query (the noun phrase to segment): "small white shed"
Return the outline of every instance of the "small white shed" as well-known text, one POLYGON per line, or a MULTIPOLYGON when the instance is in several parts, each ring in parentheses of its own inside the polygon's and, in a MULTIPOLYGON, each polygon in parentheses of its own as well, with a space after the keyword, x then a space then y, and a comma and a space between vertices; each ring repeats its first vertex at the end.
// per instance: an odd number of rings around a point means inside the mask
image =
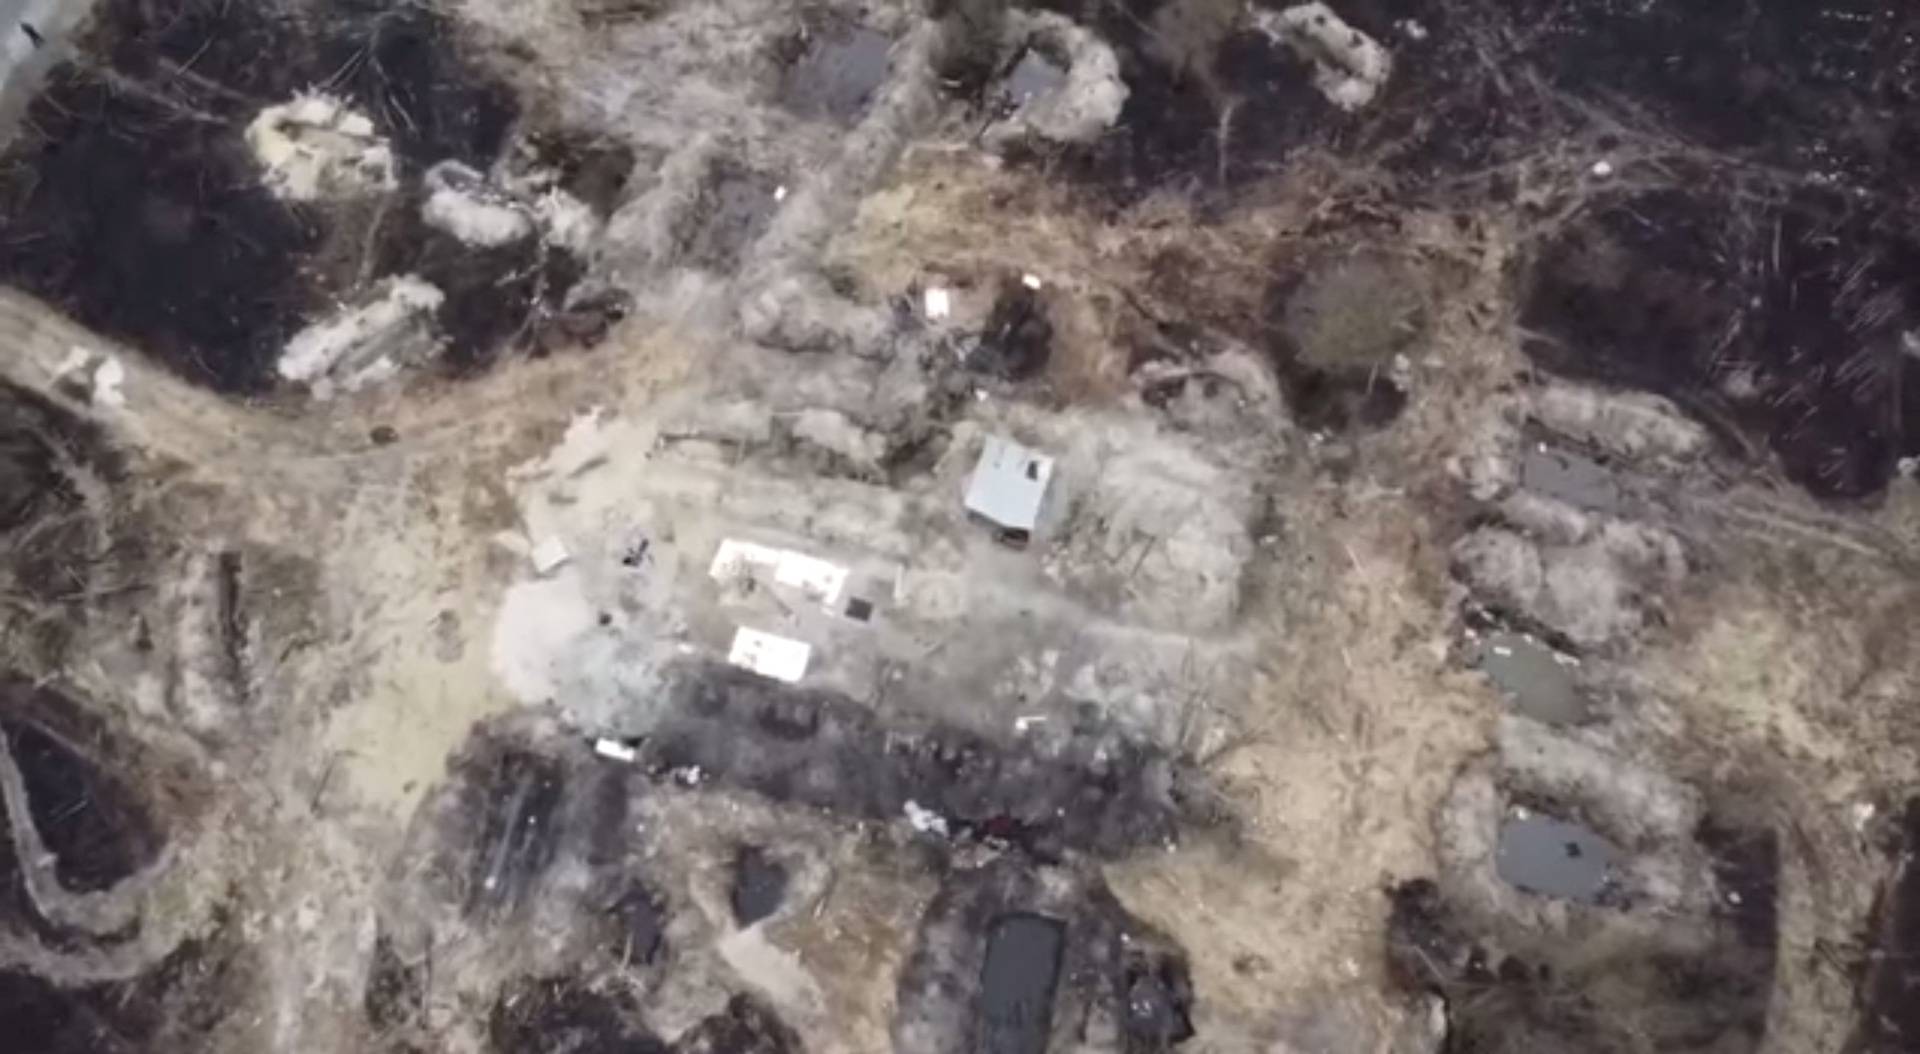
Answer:
POLYGON ((968 510, 1009 531, 1031 533, 1036 527, 1054 465, 1053 459, 1003 437, 989 436, 966 491, 965 505, 968 510))

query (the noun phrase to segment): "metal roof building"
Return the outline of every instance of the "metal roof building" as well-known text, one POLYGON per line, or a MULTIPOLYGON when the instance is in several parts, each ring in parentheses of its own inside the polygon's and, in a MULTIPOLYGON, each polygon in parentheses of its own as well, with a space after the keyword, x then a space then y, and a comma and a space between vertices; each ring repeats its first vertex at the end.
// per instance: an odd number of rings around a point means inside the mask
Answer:
POLYGON ((1053 469, 1053 459, 1001 437, 989 436, 967 488, 964 504, 968 510, 1009 531, 1031 533, 1036 526, 1053 469))

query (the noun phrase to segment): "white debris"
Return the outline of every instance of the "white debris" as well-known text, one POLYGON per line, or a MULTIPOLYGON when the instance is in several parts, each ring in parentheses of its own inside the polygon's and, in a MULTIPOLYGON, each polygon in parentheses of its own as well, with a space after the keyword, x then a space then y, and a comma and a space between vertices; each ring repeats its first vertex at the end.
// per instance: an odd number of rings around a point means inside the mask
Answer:
POLYGON ((1016 733, 1024 734, 1032 727, 1047 721, 1047 717, 1043 715, 1026 715, 1015 718, 1014 727, 1016 733))
POLYGON ((387 279, 383 293, 371 302, 342 309, 329 318, 311 324, 289 341, 277 365, 278 374, 287 380, 309 384, 331 379, 350 389, 395 371, 398 360, 417 359, 438 349, 431 330, 431 315, 445 299, 439 289, 411 275, 387 279))
POLYGON ((429 169, 423 179, 429 193, 421 209, 424 222, 472 246, 487 248, 510 244, 530 236, 534 229, 533 219, 522 204, 506 193, 488 185, 482 175, 470 167, 455 161, 443 161, 429 169))
POLYGON ((531 551, 530 558, 537 573, 543 576, 551 574, 570 560, 570 554, 563 540, 557 536, 548 536, 536 544, 531 551))
POLYGON ((945 837, 950 834, 949 826, 945 817, 920 805, 911 799, 904 804, 904 811, 909 824, 917 831, 945 837))
POLYGON ((1022 282, 1025 287, 1031 290, 1037 291, 1041 289, 1043 285, 1041 278, 1031 273, 1023 274, 1022 282))
POLYGON ((837 600, 848 576, 848 568, 796 552, 784 552, 776 568, 776 580, 779 584, 795 588, 829 606, 837 600))
POLYGON ((704 780, 705 776, 703 769, 696 765, 678 767, 670 771, 670 775, 674 780, 684 786, 691 787, 697 786, 704 780))
POLYGON ((70 347, 68 354, 53 370, 53 380, 61 381, 82 370, 87 369, 94 359, 93 353, 81 346, 75 345, 70 347))
POLYGON ((728 661, 732 664, 770 678, 788 683, 797 683, 805 674, 810 658, 811 646, 803 642, 741 626, 734 637, 728 661))
POLYGON ((783 202, 788 193, 788 189, 784 184, 776 187, 773 195, 775 202, 783 202))
POLYGON ((1343 110, 1355 111, 1371 103, 1390 76, 1392 61, 1390 53, 1370 37, 1343 21, 1326 3, 1316 2, 1292 6, 1277 13, 1261 9, 1255 16, 1260 27, 1272 40, 1287 45, 1296 55, 1315 66, 1315 86, 1331 102, 1343 110))
POLYGON ((107 356, 93 371, 91 400, 94 405, 118 409, 124 407, 126 400, 120 389, 125 379, 125 369, 117 357, 107 356))
POLYGON ((947 318, 951 312, 951 296, 949 290, 941 287, 929 287, 924 294, 924 310, 927 318, 934 320, 947 318))
POLYGON ((601 223, 590 206, 565 191, 555 189, 546 192, 533 200, 533 207, 546 244, 581 255, 589 253, 601 230, 601 223))
POLYGON ((88 386, 90 400, 93 406, 115 409, 125 407, 125 398, 120 389, 126 377, 124 366, 117 357, 110 355, 99 355, 82 346, 72 345, 66 357, 53 369, 53 381, 65 384, 83 381, 80 375, 86 375, 83 383, 88 386))
POLYGON ((1896 463, 1896 471, 1902 476, 1910 478, 1920 477, 1920 457, 1902 457, 1896 463))
POLYGON ((289 102, 263 108, 244 133, 247 143, 263 170, 263 181, 270 191, 284 200, 311 201, 326 197, 352 197, 397 189, 394 159, 390 146, 375 131, 370 118, 349 108, 343 100, 321 93, 300 94, 289 102))
POLYGON ((625 763, 633 763, 637 758, 638 750, 615 739, 602 737, 595 740, 594 746, 595 752, 602 757, 625 763))
POLYGON ((846 567, 802 553, 735 539, 723 539, 710 566, 710 574, 714 579, 725 582, 753 576, 756 572, 770 575, 775 583, 797 590, 828 607, 832 607, 838 599, 849 574, 846 567))
POLYGON ((1412 19, 1404 19, 1394 24, 1395 28, 1411 41, 1418 42, 1426 40, 1430 34, 1429 30, 1419 21, 1412 19))
POLYGON ((1614 171, 1614 167, 1609 160, 1602 159, 1595 162, 1591 168, 1591 174, 1596 178, 1604 179, 1610 177, 1614 171))

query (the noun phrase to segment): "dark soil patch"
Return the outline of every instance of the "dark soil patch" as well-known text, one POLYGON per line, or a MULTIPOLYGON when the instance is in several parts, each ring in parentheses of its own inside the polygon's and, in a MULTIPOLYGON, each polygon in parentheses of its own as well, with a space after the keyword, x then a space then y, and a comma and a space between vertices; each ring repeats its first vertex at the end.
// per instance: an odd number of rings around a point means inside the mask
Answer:
POLYGON ((615 326, 629 315, 632 305, 631 296, 616 287, 601 286, 588 290, 573 285, 584 272, 578 260, 567 253, 549 254, 531 316, 528 353, 537 357, 563 350, 594 347, 603 342, 615 326))
POLYGON ((498 154, 520 109, 512 93, 463 50, 452 22, 426 4, 354 0, 239 4, 218 0, 104 0, 80 40, 80 50, 117 71, 207 106, 220 117, 246 122, 259 108, 316 86, 353 102, 416 170, 449 157, 484 169, 498 154))
POLYGON ((494 1054, 668 1054, 669 1048, 637 1021, 637 1011, 622 997, 593 990, 575 976, 522 980, 506 985, 497 997, 488 1019, 488 1039, 494 1054))
POLYGON ((409 193, 394 202, 379 226, 374 268, 380 274, 413 274, 444 292, 445 299, 434 315, 439 329, 446 336, 445 361, 457 370, 468 371, 484 366, 502 349, 531 346, 544 329, 542 324, 563 314, 567 295, 585 272, 582 263, 569 252, 548 246, 540 238, 525 238, 502 246, 474 247, 424 222, 420 209, 421 194, 409 193))
POLYGON ((40 910, 29 891, 23 863, 9 831, 0 828, 0 928, 10 935, 31 939, 43 947, 59 952, 72 952, 86 948, 93 940, 91 935, 52 922, 40 910))
POLYGON ((1880 896, 1869 967, 1861 991, 1861 1018, 1854 1046, 1864 1054, 1891 1054, 1920 1049, 1920 1001, 1913 997, 1920 988, 1920 800, 1911 800, 1905 808, 1893 877, 1880 896))
POLYGON ((714 164, 697 202, 686 220, 687 228, 681 235, 681 254, 689 265, 720 273, 733 271, 745 251, 766 229, 778 205, 774 198, 778 180, 727 159, 714 164))
POLYGON ((1429 326, 1423 273, 1411 265, 1374 250, 1342 251, 1303 271, 1286 272, 1265 294, 1262 334, 1295 420, 1308 429, 1333 432, 1381 427, 1396 419, 1407 404, 1407 395, 1391 378, 1396 355, 1416 351, 1429 326))
POLYGON ((56 856, 56 879, 67 889, 88 893, 108 888, 156 860, 166 839, 150 811, 128 784, 138 773, 114 769, 136 764, 131 754, 115 746, 105 724, 50 688, 37 688, 22 678, 0 676, 0 724, 26 785, 29 811, 45 846, 56 856))
POLYGON ((109 888, 157 858, 163 841, 150 818, 127 787, 84 755, 74 745, 27 721, 0 720, 26 785, 29 808, 44 844, 57 857, 56 876, 61 885, 73 891, 90 892, 109 888))
POLYGON ((645 886, 636 881, 608 909, 610 923, 607 947, 615 959, 624 964, 651 965, 664 950, 667 913, 663 905, 645 886))
MULTIPOLYGON (((1383 93, 1361 118, 1350 142, 1353 155, 1379 163, 1405 190, 1419 196, 1488 195, 1503 201, 1511 191, 1500 183, 1499 167, 1538 152, 1543 145, 1582 133, 1582 126, 1561 102, 1526 75, 1509 27, 1461 5, 1415 2, 1398 4, 1428 35, 1415 41, 1391 19, 1366 30, 1394 53, 1395 67, 1383 93)), ((1368 20, 1342 6, 1342 17, 1359 24, 1368 20)))
POLYGON ((1306 364, 1289 341, 1281 338, 1270 341, 1269 348, 1282 390, 1295 422, 1310 431, 1333 433, 1381 428, 1395 421, 1407 405, 1408 397, 1381 367, 1323 369, 1306 364))
POLYGON ((590 135, 566 131, 536 132, 528 139, 536 163, 555 172, 559 188, 587 205, 603 218, 610 216, 620 202, 634 174, 637 160, 634 150, 629 145, 590 135))
POLYGON ((131 538, 107 548, 100 538, 101 520, 112 522, 110 510, 89 508, 73 472, 83 470, 111 486, 124 478, 125 466, 96 430, 37 395, 0 384, 0 535, 6 555, 0 562, 0 590, 33 604, 0 605, 0 633, 9 634, 19 654, 47 656, 55 662, 74 632, 68 618, 49 615, 75 613, 83 605, 90 583, 108 567, 108 554, 129 556, 140 548, 131 538))
MULTIPOLYGON (((1489 637, 1505 634, 1519 635, 1531 639, 1564 655, 1577 658, 1581 653, 1581 648, 1565 635, 1522 612, 1511 610, 1501 604, 1490 604, 1477 598, 1469 598, 1460 605, 1459 612, 1465 626, 1479 634, 1489 637)), ((1466 520, 1466 530, 1480 524, 1474 517, 1466 520)), ((1454 577, 1461 578, 1460 569, 1454 568, 1454 577)))
POLYGON ((1859 498, 1884 488, 1898 458, 1920 450, 1920 359, 1902 351, 1902 334, 1920 322, 1920 244, 1910 217, 1860 209, 1842 196, 1808 192, 1756 205, 1668 190, 1617 202, 1586 215, 1540 249, 1525 305, 1524 324, 1549 338, 1528 342, 1529 355, 1556 373, 1645 389, 1668 396, 1714 425, 1771 447, 1785 476, 1821 498, 1859 498))
POLYGON ((178 1051, 206 1049, 207 1037, 240 1005, 239 997, 248 975, 233 962, 233 952, 223 934, 205 941, 190 941, 180 946, 158 966, 133 980, 64 989, 21 969, 0 971, 0 1034, 5 1036, 6 1049, 37 1054, 171 1054, 178 1051))
POLYGON ((780 100, 788 109, 801 116, 852 125, 864 113, 889 74, 891 39, 872 28, 839 18, 813 19, 800 34, 781 42, 780 49, 784 66, 780 87, 780 100))
POLYGON ((219 630, 225 675, 243 706, 250 699, 252 678, 249 673, 248 621, 243 554, 236 550, 223 550, 216 557, 217 588, 215 613, 219 630))
POLYGON ((1111 2, 1059 2, 1034 5, 1052 8, 1094 29, 1116 52, 1129 95, 1113 128, 1092 145, 1061 150, 1037 145, 1028 160, 1043 161, 1073 180, 1098 187, 1115 205, 1128 205, 1154 192, 1196 193, 1209 200, 1272 172, 1297 148, 1342 135, 1350 122, 1313 87, 1309 68, 1286 48, 1242 23, 1238 6, 1197 0, 1118 0, 1111 2))
POLYGON ((92 329, 139 346, 188 378, 228 392, 257 391, 267 386, 274 357, 316 304, 316 291, 300 273, 300 260, 320 247, 321 223, 276 201, 257 181, 236 124, 198 120, 110 86, 97 75, 68 65, 56 71, 29 109, 26 126, 0 163, 0 214, 9 233, 0 243, 0 277, 55 304, 92 329))
POLYGON ((1772 833, 1761 830, 1718 830, 1702 836, 1702 844, 1715 855, 1715 876, 1741 903, 1730 904, 1728 924, 1702 949, 1690 937, 1669 942, 1660 936, 1570 942, 1564 932, 1529 931, 1513 920, 1485 919, 1453 904, 1434 881, 1418 880, 1394 887, 1388 929, 1389 962, 1400 985, 1441 995, 1449 1003, 1449 1054, 1501 1054, 1518 1050, 1600 1054, 1639 1049, 1714 1054, 1757 1050, 1763 1039, 1775 965, 1773 922, 1777 851, 1772 833))
POLYGON ((52 505, 70 507, 79 499, 55 465, 55 453, 45 438, 30 428, 22 415, 9 405, 4 422, 0 424, 0 533, 11 531, 25 524, 42 510, 52 505))
MULTIPOLYGON (((415 270, 413 257, 385 260, 389 269, 362 275, 360 253, 374 209, 280 202, 263 188, 243 132, 260 109, 318 85, 347 98, 392 140, 408 180, 431 162, 453 157, 483 168, 498 154, 518 110, 511 92, 459 52, 453 27, 427 6, 345 3, 325 9, 205 0, 107 0, 78 42, 82 58, 58 67, 29 107, 22 132, 0 158, 0 278, 52 302, 85 325, 150 353, 189 379, 231 393, 257 393, 273 386, 273 364, 289 336, 364 280, 415 270)), ((457 343, 471 346, 514 328, 487 320, 469 321, 476 289, 502 285, 502 271, 483 269, 466 284, 447 287, 451 301, 468 303, 446 313, 457 343)), ((527 301, 527 288, 514 288, 502 299, 527 301)), ((537 285, 516 273, 503 284, 537 285)))
POLYGON ((628 820, 631 802, 628 783, 629 771, 624 764, 602 766, 600 771, 591 777, 591 786, 583 806, 587 862, 596 865, 619 865, 624 859, 633 833, 628 820))
POLYGON ((981 1050, 987 1054, 1045 1054, 1050 1036, 1053 1004, 1065 939, 1065 927, 1060 921, 1028 913, 1017 913, 995 920, 989 932, 980 983, 981 1050))
POLYGON ((551 862, 560 832, 555 818, 564 795, 565 777, 559 763, 547 757, 483 738, 473 753, 458 765, 464 772, 461 793, 462 812, 473 819, 475 827, 463 867, 467 911, 511 911, 522 903, 527 893, 551 862))
POLYGON ((1778 879, 1780 868, 1779 838, 1773 831, 1708 825, 1698 837, 1712 855, 1715 880, 1721 892, 1720 912, 1747 947, 1770 957, 1776 953, 1778 926, 1778 879))
POLYGON ((967 369, 1013 381, 1029 379, 1043 372, 1051 356, 1054 328, 1048 317, 1044 300, 1019 280, 1007 279, 1002 285, 984 328, 965 361, 967 369))
POLYGON ((1131 1054, 1157 1054, 1185 1042, 1196 1034, 1191 1018, 1195 994, 1188 965, 1183 955, 1164 951, 1130 949, 1122 973, 1121 1001, 1126 1011, 1124 1022, 1127 1051, 1131 1054))
POLYGON ((1711 0, 1679 6, 1586 2, 1582 0, 1506 0, 1514 21, 1528 31, 1527 59, 1556 86, 1591 98, 1622 97, 1688 138, 1713 147, 1750 151, 1771 161, 1869 183, 1897 183, 1920 155, 1920 120, 1913 103, 1920 95, 1920 15, 1905 5, 1862 0, 1809 4, 1788 0, 1711 0))
POLYGON ((1282 359, 1282 387, 1297 422, 1310 430, 1330 432, 1380 428, 1396 420, 1407 404, 1407 394, 1378 371, 1328 371, 1304 368, 1282 359))
POLYGON ((1314 90, 1307 65, 1249 23, 1204 0, 1043 0, 1038 4, 1094 28, 1117 49, 1131 95, 1114 130, 1091 150, 1067 152, 1065 172, 1113 191, 1122 205, 1157 189, 1228 191, 1276 170, 1300 147, 1322 148, 1357 161, 1381 162, 1409 193, 1502 193, 1498 169, 1567 139, 1604 149, 1611 132, 1591 119, 1596 110, 1620 116, 1627 128, 1678 138, 1843 183, 1900 192, 1920 153, 1920 11, 1875 0, 1820 5, 1784 0, 1715 0, 1681 7, 1586 0, 1502 0, 1479 6, 1419 0, 1373 0, 1337 5, 1339 16, 1393 52, 1394 68, 1382 96, 1355 114, 1341 112, 1314 90))
POLYGON ((350 0, 341 7, 361 14, 330 31, 319 44, 318 69, 331 70, 330 89, 360 103, 380 131, 392 138, 398 155, 418 170, 449 158, 483 171, 498 157, 520 108, 511 90, 458 50, 453 24, 428 6, 350 0))
POLYGON ((1256 29, 1239 29, 1223 41, 1213 59, 1218 95, 1217 108, 1226 117, 1216 174, 1228 188, 1276 172, 1293 150, 1308 144, 1338 142, 1350 133, 1354 120, 1328 102, 1313 85, 1310 68, 1295 55, 1256 29))
POLYGON ((773 915, 783 902, 790 879, 787 867, 761 847, 748 846, 740 849, 734 860, 734 876, 730 894, 730 901, 737 924, 744 928, 773 915))
POLYGON ((1056 870, 1044 881, 1027 862, 1007 856, 984 867, 951 872, 921 920, 914 949, 899 975, 894 1046, 934 1054, 1021 1054, 1058 1048, 1069 1035, 1081 1038, 1087 1021, 1111 1021, 1119 1049, 1130 1054, 1161 1054, 1193 1036, 1190 1018, 1194 999, 1185 954, 1166 937, 1130 916, 1093 873, 1056 870))
POLYGON ((0 1021, 15 1049, 43 1054, 114 1054, 149 1049, 143 1038, 129 1034, 105 1009, 97 995, 90 992, 76 993, 65 991, 33 975, 17 971, 0 972, 0 1021))
POLYGON ((1400 883, 1389 889, 1388 964, 1397 983, 1411 989, 1443 992, 1451 982, 1485 980, 1484 964, 1485 956, 1460 924, 1435 881, 1422 878, 1400 883))
POLYGON ((748 995, 736 995, 730 999, 724 1011, 704 1019, 678 1038, 673 1048, 674 1054, 799 1054, 804 1048, 797 1034, 772 1011, 748 995))
POLYGON ((1021 744, 1000 743, 946 726, 882 725, 871 708, 832 693, 790 688, 726 666, 697 664, 679 667, 668 713, 642 748, 642 761, 656 774, 694 765, 717 780, 766 795, 854 816, 891 820, 900 817, 908 800, 946 817, 957 835, 1007 840, 1041 856, 1057 856, 1068 848, 1114 854, 1139 845, 1163 845, 1175 836, 1180 818, 1200 819, 1200 809, 1184 803, 1185 776, 1172 760, 1121 736, 1089 717, 1055 753, 1040 757, 1021 744), (797 737, 789 730, 804 723, 768 729, 760 717, 776 707, 783 713, 810 712, 811 733, 797 737))
POLYGON ((417 1020, 424 1006, 424 969, 405 963, 396 952, 389 937, 383 934, 376 939, 363 1000, 364 1008, 368 1020, 375 1028, 383 1031, 404 1028, 417 1020))
POLYGON ((1897 190, 1920 153, 1920 12, 1871 0, 1815 6, 1787 0, 1716 0, 1681 6, 1574 0, 1508 0, 1477 6, 1410 0, 1341 5, 1341 15, 1394 50, 1395 68, 1386 92, 1362 118, 1356 139, 1361 155, 1381 159, 1414 190, 1446 189, 1460 177, 1472 177, 1480 192, 1499 189, 1491 171, 1567 138, 1605 150, 1612 130, 1596 128, 1586 107, 1619 115, 1627 128, 1677 138, 1836 181, 1897 190), (1400 20, 1411 18, 1427 32, 1418 41, 1399 30, 1400 20))
POLYGON ((1006 68, 1006 56, 1001 54, 1000 39, 1004 21, 1004 6, 996 0, 929 0, 927 16, 944 24, 931 60, 932 69, 944 88, 956 97, 975 104, 986 101, 988 84, 1006 68))

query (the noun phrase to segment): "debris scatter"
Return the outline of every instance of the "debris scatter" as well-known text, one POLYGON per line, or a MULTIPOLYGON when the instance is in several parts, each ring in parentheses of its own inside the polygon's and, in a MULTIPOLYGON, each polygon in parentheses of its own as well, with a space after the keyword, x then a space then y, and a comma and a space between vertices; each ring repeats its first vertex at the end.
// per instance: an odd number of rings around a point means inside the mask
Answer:
POLYGON ((1887 1054, 1915 1047, 1916 856, 1920 591, 1920 9, 1885 2, 1478 0, 822 0, 432 0, 24 0, 0 59, 0 1043, 52 1054, 296 1051, 318 1054, 1173 1054, 1178 1051, 1436 1054, 1887 1054))

